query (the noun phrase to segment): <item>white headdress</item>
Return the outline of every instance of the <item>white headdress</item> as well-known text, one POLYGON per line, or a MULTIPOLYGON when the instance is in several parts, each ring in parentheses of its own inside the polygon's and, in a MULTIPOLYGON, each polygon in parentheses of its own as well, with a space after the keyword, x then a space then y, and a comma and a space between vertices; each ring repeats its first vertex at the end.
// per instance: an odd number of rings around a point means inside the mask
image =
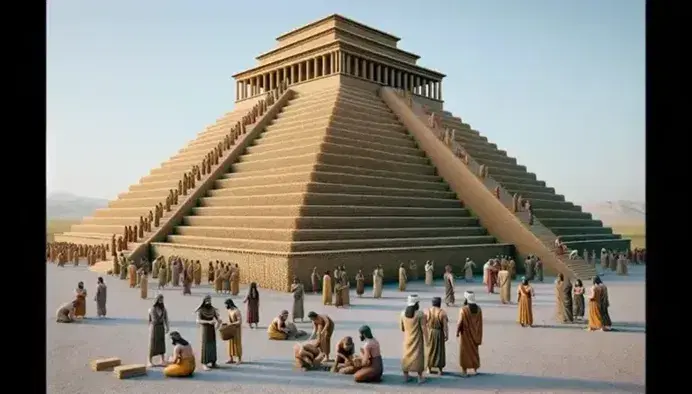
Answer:
POLYGON ((413 306, 420 301, 418 295, 414 294, 407 296, 407 306, 413 306))
POLYGON ((468 304, 476 304, 475 298, 475 294, 471 291, 466 291, 464 294, 464 298, 465 298, 468 304))

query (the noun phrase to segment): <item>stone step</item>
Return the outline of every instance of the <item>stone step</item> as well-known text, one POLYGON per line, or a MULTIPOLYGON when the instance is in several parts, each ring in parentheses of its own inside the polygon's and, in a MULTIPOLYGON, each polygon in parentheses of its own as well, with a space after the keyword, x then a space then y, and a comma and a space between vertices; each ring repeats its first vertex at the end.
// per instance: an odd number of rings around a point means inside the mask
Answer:
POLYGON ((409 143, 415 140, 406 132, 402 130, 389 130, 357 125, 353 125, 343 118, 339 117, 323 117, 313 122, 287 127, 282 126, 266 130, 257 140, 258 145, 262 141, 283 141, 295 138, 298 134, 313 133, 320 133, 326 130, 334 129, 339 130, 345 130, 361 134, 367 134, 409 143))
POLYGON ((231 169, 235 172, 256 171, 264 170, 281 166, 292 166, 313 163, 319 163, 337 165, 346 165, 378 170, 405 172, 419 174, 431 175, 435 174, 435 169, 430 165, 426 165, 405 163, 360 156, 351 156, 343 154, 337 154, 329 152, 322 152, 317 154, 308 154, 248 162, 238 162, 232 165, 231 169))
POLYGON ((453 199, 389 196, 377 195, 361 195, 318 193, 282 193, 280 194, 244 196, 232 196, 202 197, 199 202, 200 207, 229 207, 251 205, 269 205, 273 204, 282 205, 294 205, 298 204, 313 205, 330 205, 369 206, 385 207, 390 206, 429 208, 463 208, 460 201, 453 199))
POLYGON ((575 249, 581 251, 584 249, 590 250, 594 250, 598 251, 604 248, 608 250, 625 250, 629 248, 631 244, 631 240, 623 238, 619 239, 593 239, 580 241, 576 241, 564 242, 570 249, 575 249))
POLYGON ((594 240, 600 240, 619 239, 623 238, 619 234, 611 234, 593 233, 595 234, 583 233, 585 234, 565 235, 560 236, 563 242, 587 241, 594 240))
POLYGON ((281 119, 274 119, 272 123, 266 127, 267 132, 286 130, 291 130, 297 128, 302 128, 314 122, 318 122, 325 119, 329 119, 333 121, 344 123, 350 128, 359 129, 370 129, 381 130, 386 132, 395 133, 406 134, 406 128, 396 120, 388 121, 377 121, 363 120, 349 116, 345 116, 340 113, 326 113, 324 114, 317 114, 313 117, 306 119, 285 120, 281 119))
POLYGON ((289 242, 290 241, 307 241, 343 239, 364 239, 397 238, 446 237, 478 236, 487 235, 487 231, 481 227, 441 227, 419 228, 359 228, 345 229, 341 228, 333 229, 283 229, 261 228, 217 227, 194 226, 178 226, 174 229, 176 235, 219 238, 232 238, 266 240, 289 242))
POLYGON ((244 114, 241 110, 235 109, 218 119, 213 124, 208 126, 201 132, 197 133, 197 137, 201 137, 223 128, 240 120, 244 114))
POLYGON ((182 178, 182 176, 176 176, 176 174, 165 174, 161 175, 151 176, 153 175, 146 176, 140 179, 140 183, 129 186, 129 191, 135 192, 149 190, 153 190, 168 189, 177 188, 179 182, 182 178))
POLYGON ((367 206, 321 205, 245 205, 247 206, 205 207, 194 207, 191 213, 196 216, 236 216, 241 221, 242 217, 251 216, 259 217, 266 216, 274 217, 279 216, 315 216, 338 217, 368 216, 377 217, 466 217, 470 215, 468 210, 461 208, 400 207, 367 206))
POLYGON ((446 183, 440 182, 428 182, 412 181, 403 179, 379 177, 354 174, 333 173, 325 172, 303 172, 301 173, 264 176, 237 178, 224 178, 216 180, 214 184, 216 189, 227 188, 261 186, 268 186, 273 185, 280 191, 279 185, 286 183, 291 183, 312 182, 351 185, 406 189, 432 190, 435 191, 448 191, 449 187, 446 183))
POLYGON ((549 228, 556 227, 595 227, 603 225, 600 220, 584 219, 552 218, 539 218, 540 222, 545 226, 549 228))
POLYGON ((486 161, 494 162, 503 163, 511 165, 516 165, 517 161, 515 158, 493 153, 487 152, 487 151, 470 148, 468 151, 471 156, 476 160, 482 163, 486 161))
POLYGON ((526 193, 544 193, 548 195, 555 195, 555 188, 546 186, 528 185, 523 183, 509 182, 501 182, 503 187, 508 190, 512 191, 513 193, 517 193, 521 194, 526 193))
POLYGON ((330 106, 336 103, 357 107, 366 110, 379 111, 385 116, 393 114, 387 105, 376 97, 379 101, 373 100, 364 100, 349 93, 341 92, 337 92, 339 93, 313 97, 312 96, 300 101, 291 101, 287 106, 283 108, 279 115, 281 118, 284 114, 301 112, 306 108, 325 106, 330 106))
MULTIPOLYGON (((247 149, 247 155, 269 155, 274 154, 278 155, 291 149, 306 148, 312 146, 323 144, 334 144, 347 147, 356 148, 363 147, 364 141, 351 138, 347 136, 329 135, 325 133, 322 135, 317 135, 306 138, 296 139, 289 143, 285 142, 270 144, 259 143, 259 145, 252 146, 247 149)), ((394 155, 393 157, 406 156, 414 156, 413 161, 414 163, 417 159, 420 163, 420 158, 425 158, 425 153, 416 147, 405 147, 383 144, 375 142, 368 142, 366 146, 371 150, 382 152, 383 154, 394 155)))
POLYGON ((542 220, 542 218, 562 218, 585 219, 590 219, 593 217, 590 213, 573 210, 564 210, 552 209, 538 208, 534 208, 534 214, 542 220))
POLYGON ((399 162, 408 164, 429 165, 430 161, 421 150, 410 150, 405 152, 395 151, 389 152, 380 150, 386 148, 372 144, 368 144, 367 148, 363 147, 357 147, 355 142, 348 140, 342 140, 336 141, 332 137, 330 142, 325 137, 325 141, 312 144, 296 144, 296 146, 291 146, 287 144, 282 148, 266 152, 254 153, 248 153, 240 157, 240 163, 287 157, 298 156, 307 154, 324 152, 329 153, 376 159, 379 158, 392 162, 399 162))
POLYGON ((165 199, 172 187, 170 188, 148 189, 137 191, 128 191, 123 193, 119 193, 117 197, 119 199, 147 198, 155 197, 160 199, 161 201, 165 200, 165 199))
POLYGON ((322 138, 325 136, 331 136, 360 141, 366 143, 377 143, 393 147, 413 148, 417 148, 417 144, 411 137, 402 135, 390 136, 379 134, 366 133, 361 131, 350 130, 346 128, 333 127, 330 123, 326 125, 318 125, 313 128, 302 129, 299 131, 280 134, 271 134, 265 133, 259 138, 255 140, 255 144, 249 147, 248 152, 252 151, 252 149, 279 144, 291 144, 305 138, 322 138))
POLYGON ((103 240, 108 242, 109 244, 112 235, 111 234, 99 233, 84 233, 68 231, 60 234, 64 236, 69 236, 85 238, 90 238, 103 240))
POLYGON ((456 142, 460 144, 473 157, 478 154, 483 154, 501 159, 509 157, 506 151, 498 149, 497 147, 490 147, 487 143, 483 143, 467 142, 456 139, 456 142))
MULTIPOLYGON (((296 183, 282 184, 280 190, 284 193, 327 193, 351 195, 371 195, 392 196, 452 199, 456 199, 455 193, 450 191, 418 189, 395 188, 368 186, 325 183, 310 182, 312 183, 296 183)), ((277 190, 276 185, 265 185, 263 186, 237 187, 225 189, 214 189, 209 192, 209 196, 249 196, 272 195, 276 194, 277 190)))
POLYGON ((499 173, 494 173, 496 174, 492 174, 492 178, 498 182, 504 185, 504 183, 518 183, 523 184, 529 186, 536 186, 545 187, 546 185, 544 181, 536 180, 537 179, 518 178, 514 176, 507 175, 499 173))
POLYGON ((158 197, 144 197, 142 198, 118 199, 119 200, 110 201, 108 204, 108 208, 99 209, 97 212, 104 209, 113 208, 138 208, 143 207, 148 210, 153 208, 157 204, 165 201, 165 196, 163 200, 158 197))
POLYGON ((602 234, 604 235, 603 239, 608 239, 607 235, 609 235, 613 233, 612 229, 608 227, 552 227, 551 230, 553 233, 559 236, 577 235, 586 234, 602 234))
MULTIPOLYGON (((71 227, 71 232, 76 233, 104 233, 109 235, 116 234, 122 234, 124 226, 119 224, 76 224, 71 227)), ((126 223, 130 225, 134 223, 126 223)))
POLYGON ((384 217, 380 216, 372 217, 336 217, 316 216, 310 217, 306 216, 300 217, 271 217, 267 216, 259 217, 246 216, 241 219, 236 216, 186 216, 183 220, 183 225, 196 226, 264 228, 310 228, 314 229, 343 228, 356 228, 369 227, 374 228, 419 227, 449 227, 478 226, 478 220, 473 217, 384 217))
POLYGON ((471 155, 475 160, 481 164, 485 164, 487 166, 491 169, 496 168, 513 172, 520 173, 527 173, 527 169, 526 166, 520 165, 515 163, 511 163, 496 161, 487 160, 471 155))
POLYGON ((325 99, 306 102, 295 104, 290 102, 276 117, 280 119, 286 119, 303 116, 309 116, 314 113, 327 109, 337 109, 339 108, 348 112, 364 113, 378 118, 397 121, 396 117, 383 102, 377 103, 354 100, 344 95, 336 95, 338 96, 329 97, 325 99))
MULTIPOLYGON (((120 229, 119 232, 122 232, 123 226, 132 225, 138 224, 140 215, 129 217, 115 217, 103 216, 95 217, 95 216, 83 218, 81 224, 88 225, 90 224, 95 225, 119 225, 120 229)), ((93 231, 96 232, 102 232, 100 231, 93 231)))
POLYGON ((461 132, 455 134, 455 141, 459 143, 463 146, 467 144, 481 148, 485 148, 492 151, 494 150, 498 150, 498 146, 494 143, 489 142, 485 136, 479 135, 471 135, 461 132))
MULTIPOLYGON (((277 172, 270 170, 263 172, 263 176, 268 176, 278 174, 282 174, 295 173, 307 171, 338 173, 345 173, 349 174, 401 179, 414 181, 429 182, 444 182, 442 177, 435 175, 423 175, 392 171, 367 169, 358 167, 317 163, 315 164, 309 164, 286 167, 281 167, 282 172, 277 172)), ((258 173, 250 172, 235 173, 231 172, 222 175, 222 178, 235 179, 240 179, 259 175, 258 173)))
POLYGON ((169 235, 167 241, 174 244, 179 243, 188 245, 211 246, 236 249, 262 250, 280 252, 300 252, 334 250, 354 250, 372 248, 383 248, 440 245, 463 245, 492 243, 495 239, 491 236, 461 237, 442 237, 408 238, 362 239, 354 240, 340 239, 321 241, 298 241, 288 242, 224 238, 198 237, 174 235, 169 235))
POLYGON ((514 177, 523 180, 521 181, 532 180, 537 180, 536 174, 527 172, 523 170, 516 170, 504 168, 489 166, 488 168, 490 177, 495 177, 495 175, 506 175, 514 177))
MULTIPOLYGON (((557 210, 574 211, 581 212, 581 207, 577 206, 570 202, 564 201, 547 200, 539 199, 531 199, 531 204, 534 210, 539 209, 550 209, 557 210)), ((537 213, 536 216, 540 217, 537 213)))

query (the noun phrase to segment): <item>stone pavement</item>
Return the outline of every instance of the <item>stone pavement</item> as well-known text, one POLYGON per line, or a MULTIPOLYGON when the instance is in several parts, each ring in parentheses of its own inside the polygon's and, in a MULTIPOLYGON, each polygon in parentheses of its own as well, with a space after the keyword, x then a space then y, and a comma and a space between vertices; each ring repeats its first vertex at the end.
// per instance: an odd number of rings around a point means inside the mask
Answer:
MULTIPOLYGON (((47 264, 47 379, 49 392, 74 394, 99 392, 114 393, 210 393, 223 392, 304 393, 337 392, 382 393, 448 392, 456 388, 472 393, 577 393, 629 393, 645 391, 645 302, 644 267, 631 267, 630 277, 603 276, 611 297, 611 315, 618 332, 586 332, 579 326, 556 325, 553 318, 555 308, 552 278, 546 278, 546 284, 535 283, 536 297, 534 305, 535 328, 522 328, 516 324, 517 305, 500 305, 499 296, 486 294, 478 279, 473 283, 457 282, 457 299, 461 300, 464 290, 474 290, 484 313, 484 336, 481 348, 481 376, 463 379, 459 375, 457 338, 451 338, 447 345, 447 375, 442 377, 433 375, 422 385, 401 382, 400 363, 402 334, 398 328, 398 315, 404 307, 406 295, 415 293, 421 295, 421 307, 428 308, 431 297, 444 295, 441 280, 432 288, 425 286, 422 281, 410 284, 407 292, 398 292, 392 284, 385 288, 383 300, 370 299, 370 288, 362 300, 351 294, 351 309, 338 309, 320 305, 320 296, 307 295, 305 312, 312 310, 330 315, 337 324, 332 343, 348 334, 358 342, 357 328, 367 322, 381 343, 385 364, 384 382, 380 384, 354 384, 352 377, 332 375, 326 372, 298 372, 292 368, 292 342, 268 341, 266 335, 267 324, 282 309, 291 309, 291 295, 261 290, 260 330, 251 330, 243 326, 244 365, 228 366, 209 372, 199 371, 190 379, 163 378, 161 368, 150 370, 147 377, 119 381, 109 372, 92 372, 88 366, 91 359, 119 356, 126 363, 146 363, 148 341, 147 312, 156 293, 154 281, 150 283, 149 300, 140 300, 139 289, 129 289, 126 281, 105 277, 108 288, 108 319, 96 320, 93 298, 97 275, 82 266, 61 268, 47 264), (75 324, 56 324, 53 316, 59 305, 71 299, 76 283, 83 280, 89 293, 86 320, 75 324)), ((204 286, 193 290, 192 296, 183 296, 180 288, 164 290, 172 330, 178 330, 199 352, 199 336, 193 312, 210 288, 204 286)), ((450 332, 454 334, 459 307, 446 308, 451 319, 450 332)), ((224 317, 223 295, 213 295, 213 301, 224 317)), ((218 341, 219 361, 227 360, 225 342, 218 341)), ((240 295, 233 299, 240 305, 248 287, 243 284, 240 295)), ((311 323, 298 323, 299 328, 309 332, 311 323)), ((512 289, 514 302, 517 282, 512 289)))

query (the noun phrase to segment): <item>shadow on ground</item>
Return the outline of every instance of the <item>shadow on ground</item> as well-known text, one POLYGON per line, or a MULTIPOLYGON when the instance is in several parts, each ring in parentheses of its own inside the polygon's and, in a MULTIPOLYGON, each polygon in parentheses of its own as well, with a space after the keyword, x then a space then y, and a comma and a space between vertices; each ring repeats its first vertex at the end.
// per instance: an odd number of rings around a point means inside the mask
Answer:
MULTIPOLYGON (((273 359, 248 362, 238 366, 223 366, 211 371, 197 371, 193 377, 179 379, 182 385, 186 381, 231 382, 243 384, 288 384, 329 389, 342 389, 349 385, 354 385, 352 376, 337 375, 322 371, 303 372, 295 369, 291 361, 273 359)), ((635 384, 575 379, 505 374, 483 373, 465 378, 455 372, 447 372, 442 376, 426 376, 426 381, 421 385, 439 388, 461 389, 526 390, 577 390, 581 392, 595 392, 620 391, 636 393, 645 392, 645 386, 635 384)), ((385 372, 381 383, 359 384, 363 389, 377 390, 377 387, 415 387, 419 385, 416 381, 405 383, 402 375, 399 371, 400 361, 396 359, 384 359, 385 372)), ((163 376, 163 370, 158 368, 149 370, 149 375, 135 379, 145 381, 172 379, 163 376)))

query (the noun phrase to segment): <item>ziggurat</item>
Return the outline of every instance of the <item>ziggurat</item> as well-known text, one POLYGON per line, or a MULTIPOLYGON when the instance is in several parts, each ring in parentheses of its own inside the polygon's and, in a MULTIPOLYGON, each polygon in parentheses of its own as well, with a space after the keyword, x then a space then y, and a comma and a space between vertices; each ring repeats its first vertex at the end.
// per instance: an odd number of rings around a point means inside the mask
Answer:
POLYGON ((110 243, 113 235, 122 235, 124 226, 134 226, 170 193, 191 167, 200 164, 221 143, 228 146, 220 151, 219 159, 161 219, 141 240, 129 243, 127 251, 133 259, 175 255, 204 262, 218 259, 239 264, 242 283, 255 281, 262 287, 286 291, 294 274, 307 283, 313 266, 321 272, 343 264, 351 273, 362 267, 367 274, 378 264, 383 264, 387 279, 395 279, 399 262, 434 260, 436 276, 450 263, 458 271, 468 256, 480 264, 501 253, 520 259, 531 253, 541 258, 546 270, 584 279, 594 275, 594 268, 581 259, 570 260, 553 252, 552 243, 559 235, 569 248, 578 250, 629 249, 629 243, 560 195, 493 143, 442 107, 442 73, 417 65, 418 56, 397 48, 398 38, 335 14, 280 36, 276 48, 257 57, 258 66, 235 75, 237 95, 235 109, 223 116, 167 161, 100 210, 57 237, 56 241, 90 244, 110 243), (536 221, 531 225, 509 206, 515 193, 531 201, 536 221), (478 177, 479 165, 488 167, 488 177, 478 177), (231 136, 237 128, 242 120, 243 135, 231 136), (453 130, 453 141, 443 140, 447 130, 453 130))

